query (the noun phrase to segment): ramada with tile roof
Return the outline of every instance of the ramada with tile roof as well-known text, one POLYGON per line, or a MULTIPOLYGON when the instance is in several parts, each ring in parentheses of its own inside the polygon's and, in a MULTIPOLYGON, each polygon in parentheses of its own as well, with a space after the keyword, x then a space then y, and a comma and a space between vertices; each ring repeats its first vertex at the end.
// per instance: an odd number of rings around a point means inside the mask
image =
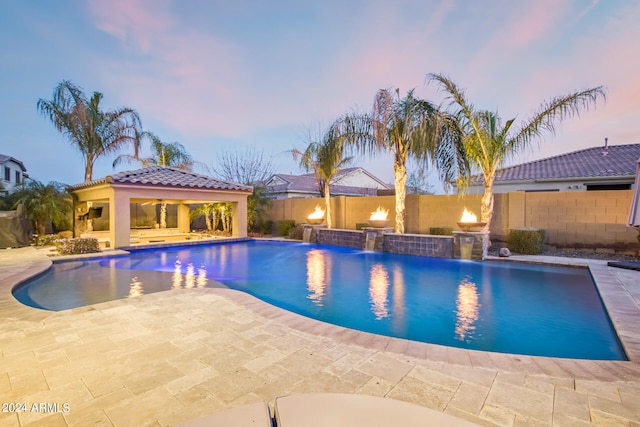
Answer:
MULTIPOLYGON (((598 146, 508 167, 497 171, 494 183, 494 193, 506 193, 516 191, 563 191, 623 190, 632 188, 634 182, 637 163, 640 157, 640 144, 598 146)), ((469 192, 473 194, 483 193, 484 179, 481 175, 475 175, 469 188, 469 192)))
MULTIPOLYGON (((344 168, 338 172, 332 181, 330 188, 331 196, 337 196, 341 195, 348 196, 373 196, 378 195, 379 190, 388 191, 392 188, 386 184, 372 174, 361 167, 344 168)), ((293 175, 289 174, 275 174, 265 181, 265 185, 269 197, 274 199, 297 198, 306 198, 321 197, 316 179, 314 174, 293 175)))
POLYGON ((225 181, 208 176, 171 167, 157 166, 137 170, 120 172, 101 179, 79 184, 69 187, 69 189, 73 190, 96 186, 97 185, 106 183, 121 184, 134 184, 152 186, 163 186, 177 188, 192 188, 226 190, 252 191, 253 187, 241 184, 225 181))
POLYGON ((111 247, 121 247, 130 245, 131 221, 131 205, 135 203, 145 204, 161 202, 177 206, 177 226, 175 231, 181 233, 190 233, 189 205, 218 202, 230 202, 233 208, 232 219, 232 235, 243 238, 247 233, 247 197, 253 192, 253 187, 221 180, 208 176, 169 167, 156 166, 130 171, 120 172, 100 179, 72 186, 67 189, 74 195, 74 232, 76 236, 87 232, 87 221, 91 204, 98 203, 106 207, 106 212, 102 213, 108 220, 108 238, 111 247))

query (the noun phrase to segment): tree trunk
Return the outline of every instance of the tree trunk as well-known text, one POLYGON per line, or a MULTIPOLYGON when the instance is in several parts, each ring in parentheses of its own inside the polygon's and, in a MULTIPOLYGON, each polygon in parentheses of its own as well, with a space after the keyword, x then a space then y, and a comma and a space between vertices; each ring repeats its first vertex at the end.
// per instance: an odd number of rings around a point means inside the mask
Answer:
POLYGON ((485 176, 484 188, 484 192, 481 201, 481 222, 486 222, 485 230, 489 230, 491 224, 493 213, 494 200, 493 187, 493 182, 494 178, 485 176))
POLYGON ((329 182, 325 180, 324 187, 325 210, 327 228, 330 229, 332 228, 331 205, 330 195, 329 182))
POLYGON ((406 184, 406 180, 407 176, 405 163, 401 161, 401 159, 396 158, 394 162, 394 175, 395 197, 395 208, 396 212, 394 233, 405 233, 405 206, 406 184))
POLYGON ((167 228, 166 218, 167 216, 167 205, 166 201, 161 203, 160 214, 160 228, 163 229, 167 228))
POLYGON ((39 237, 44 237, 46 233, 46 229, 45 222, 43 221, 39 221, 35 220, 33 221, 34 225, 34 228, 39 237))
POLYGON ((229 233, 231 232, 231 217, 226 211, 223 215, 223 224, 224 232, 229 233))
POLYGON ((207 229, 210 233, 213 229, 212 224, 212 220, 210 215, 208 214, 210 213, 207 213, 203 216, 205 216, 205 220, 207 229))
POLYGON ((92 180, 93 162, 94 158, 88 157, 86 159, 85 167, 85 171, 84 182, 89 182, 92 180))
POLYGON ((87 202, 86 207, 87 205, 87 211, 86 228, 86 232, 88 233, 93 232, 93 219, 89 219, 88 217, 89 215, 88 214, 90 211, 92 207, 92 202, 87 202))
POLYGON ((220 219, 219 220, 220 214, 217 207, 213 209, 212 216, 212 231, 213 231, 217 230, 220 219))

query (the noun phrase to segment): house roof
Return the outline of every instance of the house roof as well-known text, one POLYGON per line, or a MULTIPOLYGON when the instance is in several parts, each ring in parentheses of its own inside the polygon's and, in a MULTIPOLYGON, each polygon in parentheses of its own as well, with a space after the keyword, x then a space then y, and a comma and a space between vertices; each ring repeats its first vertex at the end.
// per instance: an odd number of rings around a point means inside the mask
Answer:
MULTIPOLYGON (((498 170, 495 177, 495 183, 515 181, 534 180, 545 180, 577 178, 634 177, 636 170, 636 165, 640 156, 640 144, 629 144, 627 145, 611 145, 607 147, 599 146, 576 151, 539 160, 520 164, 498 170)), ((473 175, 471 184, 480 184, 484 182, 483 175, 473 175)))
POLYGON ((0 154, 0 164, 3 164, 9 161, 11 161, 19 165, 22 171, 22 172, 26 172, 26 168, 22 162, 10 156, 0 154))
MULTIPOLYGON (((275 174, 266 181, 266 187, 269 193, 319 193, 318 185, 314 173, 300 175, 280 174, 275 174), (281 184, 269 185, 267 184, 275 178, 285 182, 281 184)), ((335 184, 330 184, 330 192, 335 195, 374 195, 378 192, 376 188, 372 188, 349 186, 335 184)), ((333 182, 338 181, 342 178, 350 174, 361 171, 386 188, 388 188, 388 186, 364 169, 360 167, 340 169, 334 177, 333 182)))
POLYGON ((170 167, 155 166, 131 171, 125 171, 114 174, 101 179, 79 184, 69 187, 70 190, 77 190, 107 183, 115 183, 119 184, 159 186, 164 187, 193 188, 224 190, 231 190, 251 192, 254 187, 221 180, 208 176, 170 167))

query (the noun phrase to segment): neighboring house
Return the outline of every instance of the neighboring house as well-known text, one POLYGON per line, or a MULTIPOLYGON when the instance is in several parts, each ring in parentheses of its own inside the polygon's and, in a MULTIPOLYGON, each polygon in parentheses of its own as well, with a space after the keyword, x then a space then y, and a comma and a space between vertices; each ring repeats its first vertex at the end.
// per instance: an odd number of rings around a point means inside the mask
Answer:
MULTIPOLYGON (((330 188, 331 196, 356 196, 377 195, 379 190, 388 191, 390 188, 386 184, 366 170, 360 167, 354 167, 340 170, 333 179, 330 188)), ((267 195, 273 199, 298 198, 306 198, 321 197, 317 182, 314 174, 295 175, 279 174, 273 174, 264 184, 267 190, 267 195)))
POLYGON ((0 181, 2 188, 0 189, 0 193, 7 194, 14 190, 16 185, 23 183, 24 179, 28 177, 24 164, 20 161, 12 157, 6 155, 0 154, 0 171, 2 179, 0 181))
MULTIPOLYGON (((640 144, 616 145, 608 145, 593 147, 539 160, 507 167, 497 171, 494 183, 494 193, 506 193, 516 191, 563 191, 624 190, 632 188, 634 182, 637 163, 640 157, 640 144)), ((469 188, 469 193, 474 194, 482 193, 484 180, 483 175, 474 175, 469 188)))

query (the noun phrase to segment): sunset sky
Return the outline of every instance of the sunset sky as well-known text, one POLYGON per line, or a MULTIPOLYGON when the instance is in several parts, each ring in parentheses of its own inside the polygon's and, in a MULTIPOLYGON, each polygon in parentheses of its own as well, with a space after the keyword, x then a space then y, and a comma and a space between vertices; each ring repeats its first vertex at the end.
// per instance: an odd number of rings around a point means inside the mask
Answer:
MULTIPOLYGON (((166 142, 180 141, 196 159, 214 168, 217 156, 228 150, 263 149, 281 173, 301 172, 286 150, 305 147, 308 135, 349 110, 369 111, 376 91, 381 88, 399 88, 402 94, 415 87, 416 94, 438 104, 443 102, 442 93, 424 81, 428 73, 444 73, 466 90, 467 96, 479 108, 497 110, 503 118, 527 119, 543 100, 574 91, 602 85, 608 90, 607 101, 560 126, 558 133, 510 162, 517 163, 604 144, 605 136, 612 145, 640 143, 640 2, 633 0, 540 0, 532 1, 398 0, 253 1, 173 0, 7 0, 0 3, 0 142, 0 152, 23 161, 31 177, 45 182, 53 180, 75 185, 83 180, 84 165, 80 155, 35 108, 39 98, 50 99, 55 86, 62 80, 70 80, 90 94, 95 90, 104 93, 102 106, 106 109, 128 106, 138 110, 143 126, 166 142)), ((392 182, 393 168, 389 157, 358 158, 354 165, 364 167, 387 182, 392 182)), ((110 156, 97 162, 93 179, 113 173, 110 156)), ((136 168, 124 165, 114 171, 136 168)))

